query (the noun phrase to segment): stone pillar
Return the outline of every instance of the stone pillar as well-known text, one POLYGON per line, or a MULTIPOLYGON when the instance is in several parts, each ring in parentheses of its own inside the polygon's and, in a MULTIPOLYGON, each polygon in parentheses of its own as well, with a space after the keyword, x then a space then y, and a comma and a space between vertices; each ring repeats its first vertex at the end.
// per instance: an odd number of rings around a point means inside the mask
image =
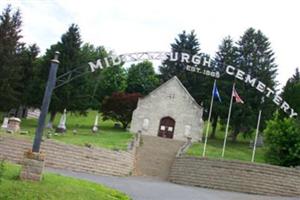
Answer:
POLYGON ((23 180, 37 181, 41 181, 42 177, 42 175, 45 163, 45 154, 41 153, 31 152, 32 151, 28 151, 24 153, 24 155, 21 172, 20 175, 20 179, 23 180))

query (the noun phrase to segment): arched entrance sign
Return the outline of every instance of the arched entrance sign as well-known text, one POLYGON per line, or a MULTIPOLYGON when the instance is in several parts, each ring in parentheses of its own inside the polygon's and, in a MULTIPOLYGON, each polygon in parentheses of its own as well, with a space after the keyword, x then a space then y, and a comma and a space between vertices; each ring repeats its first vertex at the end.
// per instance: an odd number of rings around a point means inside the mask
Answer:
MULTIPOLYGON (((163 61, 167 59, 174 62, 180 62, 184 64, 186 70, 191 72, 200 74, 211 77, 215 79, 221 78, 222 74, 214 65, 215 61, 205 54, 195 55, 191 55, 187 53, 181 52, 140 52, 138 53, 132 53, 124 54, 117 56, 113 55, 102 59, 99 59, 94 62, 89 62, 88 66, 91 72, 111 66, 127 62, 134 62, 146 60, 159 60, 163 61)), ((274 103, 287 114, 291 117, 295 117, 299 115, 283 98, 272 89, 265 84, 258 77, 254 77, 250 74, 248 74, 240 69, 233 66, 227 65, 224 73, 233 77, 249 85, 254 88, 259 92, 266 98, 271 98, 274 103)))

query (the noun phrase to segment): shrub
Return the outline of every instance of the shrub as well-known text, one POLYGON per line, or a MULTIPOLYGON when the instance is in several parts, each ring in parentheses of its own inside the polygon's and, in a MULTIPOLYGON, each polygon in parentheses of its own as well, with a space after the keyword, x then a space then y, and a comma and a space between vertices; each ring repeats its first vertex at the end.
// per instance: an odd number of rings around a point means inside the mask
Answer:
POLYGON ((126 129, 130 122, 132 117, 132 113, 137 106, 138 100, 141 96, 139 93, 130 93, 116 92, 118 93, 113 93, 111 97, 107 97, 103 100, 102 107, 103 120, 109 120, 107 119, 115 120, 121 122, 124 129, 126 129))
POLYGON ((0 162, 0 184, 1 184, 4 174, 5 168, 4 164, 4 160, 3 158, 0 162))
POLYGON ((267 126, 265 130, 264 129, 266 148, 267 146, 266 156, 266 160, 268 163, 283 166, 296 166, 300 165, 300 127, 299 122, 295 119, 287 118, 283 119, 279 119, 277 114, 274 119, 267 122, 267 126))

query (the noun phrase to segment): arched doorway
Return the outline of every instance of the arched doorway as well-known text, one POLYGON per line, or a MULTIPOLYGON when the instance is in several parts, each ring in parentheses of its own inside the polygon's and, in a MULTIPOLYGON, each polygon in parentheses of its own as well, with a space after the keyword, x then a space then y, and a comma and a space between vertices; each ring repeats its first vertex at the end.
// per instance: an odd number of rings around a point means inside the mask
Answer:
POLYGON ((159 138, 160 137, 167 138, 173 138, 175 126, 175 120, 173 118, 169 117, 165 117, 161 119, 160 122, 158 133, 159 138))

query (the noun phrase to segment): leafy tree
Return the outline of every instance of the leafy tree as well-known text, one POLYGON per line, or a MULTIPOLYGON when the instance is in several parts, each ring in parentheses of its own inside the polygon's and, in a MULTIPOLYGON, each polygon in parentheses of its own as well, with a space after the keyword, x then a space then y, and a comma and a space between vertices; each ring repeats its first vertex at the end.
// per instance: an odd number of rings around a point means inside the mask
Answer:
MULTIPOLYGON (((85 92, 88 99, 85 103, 90 103, 88 107, 94 109, 98 109, 102 102, 103 98, 101 88, 101 78, 102 70, 98 69, 100 70, 97 70, 92 73, 87 73, 85 76, 87 83, 85 88, 85 92)), ((92 45, 87 43, 86 45, 85 43, 81 49, 81 53, 83 58, 83 63, 87 63, 91 61, 95 61, 98 59, 102 59, 108 56, 108 53, 103 46, 96 47, 92 45)))
POLYGON ((280 119, 277 114, 274 119, 267 122, 267 126, 264 131, 266 147, 267 148, 266 155, 266 159, 269 163, 277 165, 286 166, 296 166, 300 165, 300 122, 290 118, 280 119))
MULTIPOLYGON (((238 42, 238 52, 239 54, 237 67, 253 77, 257 77, 267 85, 271 89, 275 90, 276 83, 275 79, 277 74, 277 66, 275 63, 274 54, 271 48, 271 45, 267 37, 259 30, 257 32, 254 28, 249 28, 244 34, 238 42)), ((245 104, 239 107, 239 109, 232 113, 231 124, 233 129, 232 136, 233 141, 236 141, 237 136, 240 132, 244 132, 246 134, 250 134, 256 126, 257 117, 259 110, 263 108, 263 113, 261 121, 261 130, 265 129, 265 121, 271 118, 275 109, 275 106, 271 98, 265 100, 262 106, 261 101, 263 94, 260 94, 256 89, 245 83, 238 84, 238 90, 245 100, 245 104)))
POLYGON ((140 63, 131 65, 131 66, 128 70, 127 85, 127 89, 125 90, 129 93, 132 93, 136 92, 141 94, 146 95, 157 87, 159 83, 159 80, 155 73, 152 63, 148 61, 145 61, 140 63))
POLYGON ((19 89, 22 83, 19 81, 23 78, 20 73, 21 69, 20 56, 24 44, 20 42, 21 37, 21 27, 22 23, 20 11, 18 10, 13 13, 10 4, 4 10, 0 16, 0 110, 4 111, 8 111, 10 109, 19 105, 20 101, 21 94, 19 89))
POLYGON ((111 96, 113 93, 118 92, 124 92, 127 86, 126 79, 127 81, 127 77, 126 70, 120 65, 115 65, 117 66, 113 66, 105 68, 102 70, 99 81, 99 88, 100 92, 99 97, 100 95, 100 101, 104 99, 107 96, 111 96))
POLYGON ((103 100, 102 109, 103 119, 106 120, 110 119, 115 120, 121 122, 124 129, 126 129, 131 120, 132 116, 132 113, 137 106, 138 98, 142 96, 138 93, 133 93, 129 94, 127 93, 119 92, 117 93, 113 93, 111 97, 107 97, 103 100))
MULTIPOLYGON (((282 96, 297 113, 300 113, 300 76, 299 69, 297 68, 295 73, 287 82, 283 89, 283 91, 282 96)), ((282 117, 283 116, 287 115, 285 113, 281 113, 282 117)))

